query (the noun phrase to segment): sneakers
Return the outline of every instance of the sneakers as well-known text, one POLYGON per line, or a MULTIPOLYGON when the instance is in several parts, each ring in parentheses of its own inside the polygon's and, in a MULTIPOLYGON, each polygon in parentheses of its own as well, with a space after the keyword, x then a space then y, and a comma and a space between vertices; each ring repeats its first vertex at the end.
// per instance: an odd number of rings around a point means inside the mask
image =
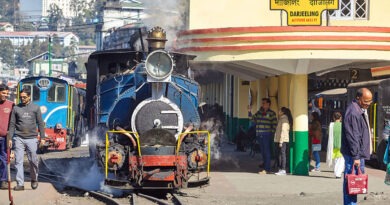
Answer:
POLYGON ((284 176, 286 175, 286 171, 284 170, 280 170, 276 173, 275 174, 275 175, 284 176))
POLYGON ((266 170, 261 170, 263 171, 258 172, 258 174, 263 175, 268 174, 266 170))
POLYGON ((0 189, 5 190, 9 189, 8 188, 8 182, 4 181, 2 183, 1 181, 0 189))
POLYGON ((273 172, 264 170, 261 171, 257 173, 261 175, 269 174, 273 174, 273 172))
POLYGON ((310 171, 312 172, 321 172, 319 168, 315 168, 310 171))
POLYGON ((14 191, 24 191, 24 186, 20 186, 18 184, 15 188, 14 186, 14 191))
POLYGON ((31 187, 33 190, 37 189, 38 185, 38 182, 36 181, 31 181, 31 187))

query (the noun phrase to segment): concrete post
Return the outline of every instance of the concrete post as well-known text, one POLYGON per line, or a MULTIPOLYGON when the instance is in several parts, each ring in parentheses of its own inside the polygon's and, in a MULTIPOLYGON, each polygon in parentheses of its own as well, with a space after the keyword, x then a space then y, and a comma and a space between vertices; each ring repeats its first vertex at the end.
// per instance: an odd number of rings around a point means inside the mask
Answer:
POLYGON ((278 113, 278 107, 279 109, 278 102, 278 98, 277 100, 278 94, 278 77, 271 77, 269 78, 268 95, 269 99, 270 97, 271 103, 270 109, 277 113, 278 113))
POLYGON ((290 107, 289 102, 289 93, 290 79, 289 75, 280 75, 279 78, 278 85, 279 83, 278 90, 278 102, 279 108, 282 107, 290 107))
POLYGON ((294 121, 294 135, 293 142, 290 142, 290 144, 293 148, 293 168, 292 173, 295 175, 309 175, 309 167, 308 138, 308 119, 307 112, 308 114, 307 102, 308 97, 307 90, 307 74, 301 75, 292 75, 292 83, 290 87, 290 96, 292 96, 292 104, 291 108, 294 121))

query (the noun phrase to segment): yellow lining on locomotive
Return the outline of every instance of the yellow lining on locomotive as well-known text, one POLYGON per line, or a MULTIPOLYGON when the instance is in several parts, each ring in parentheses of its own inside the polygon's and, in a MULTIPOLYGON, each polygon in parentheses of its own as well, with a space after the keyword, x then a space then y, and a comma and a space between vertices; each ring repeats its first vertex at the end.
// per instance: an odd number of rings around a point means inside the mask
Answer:
POLYGON ((139 156, 140 157, 142 156, 141 153, 140 145, 139 136, 137 132, 133 132, 124 130, 111 130, 106 132, 105 153, 105 177, 107 180, 108 174, 108 155, 109 139, 108 133, 124 133, 133 134, 135 137, 137 141, 137 144, 139 156))
POLYGON ((210 169, 210 152, 211 148, 210 139, 210 135, 209 131, 204 130, 200 130, 198 131, 184 132, 179 135, 177 142, 178 143, 177 146, 176 155, 178 155, 180 149, 181 143, 180 145, 181 140, 181 136, 189 134, 199 134, 203 133, 208 135, 208 142, 207 140, 208 146, 208 151, 207 155, 208 159, 207 170, 207 177, 209 177, 210 169))
MULTIPOLYGON (((135 137, 137 141, 138 153, 140 158, 142 156, 141 153, 139 136, 137 132, 126 131, 120 130, 121 131, 115 130, 111 130, 106 132, 105 152, 106 156, 108 156, 109 138, 108 132, 109 133, 124 133, 133 134, 135 137)), ((197 131, 185 132, 180 134, 178 139, 182 138, 180 137, 187 134, 200 134, 202 133, 207 134, 208 138, 208 142, 207 140, 208 146, 208 151, 207 156, 208 160, 207 169, 207 177, 211 176, 210 175, 210 158, 211 148, 210 139, 210 135, 209 131, 204 131, 201 130, 197 131)), ((108 174, 108 157, 105 157, 105 177, 107 180, 108 174)), ((177 146, 176 155, 178 155, 180 148, 181 144, 180 143, 181 140, 177 140, 178 142, 177 146)))

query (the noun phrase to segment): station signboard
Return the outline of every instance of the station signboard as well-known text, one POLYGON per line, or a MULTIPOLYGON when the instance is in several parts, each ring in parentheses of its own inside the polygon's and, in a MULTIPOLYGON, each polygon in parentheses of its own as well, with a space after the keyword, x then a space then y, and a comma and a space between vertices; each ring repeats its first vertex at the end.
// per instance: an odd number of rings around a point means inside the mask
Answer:
POLYGON ((321 25, 321 18, 323 10, 338 10, 339 0, 270 0, 270 10, 283 10, 287 12, 287 24, 290 26, 316 26, 321 25))

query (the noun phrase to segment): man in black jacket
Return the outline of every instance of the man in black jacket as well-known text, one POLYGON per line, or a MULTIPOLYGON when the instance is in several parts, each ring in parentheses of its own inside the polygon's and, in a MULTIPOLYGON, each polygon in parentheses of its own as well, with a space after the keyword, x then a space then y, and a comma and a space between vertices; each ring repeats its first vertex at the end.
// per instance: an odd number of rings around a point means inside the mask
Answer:
POLYGON ((370 90, 366 88, 360 88, 357 92, 355 100, 347 107, 342 125, 342 135, 341 152, 345 160, 344 183, 343 187, 344 201, 344 205, 357 204, 357 195, 348 195, 347 190, 345 175, 352 173, 352 167, 355 166, 356 173, 359 167, 364 174, 365 159, 370 159, 370 129, 367 112, 368 108, 372 102, 372 94, 370 90))
POLYGON ((10 120, 9 127, 9 131, 7 136, 7 140, 11 148, 12 146, 12 136, 14 140, 15 154, 15 166, 17 171, 16 176, 17 186, 13 188, 16 191, 20 191, 24 190, 24 171, 23 166, 24 154, 24 150, 26 150, 30 166, 31 181, 31 185, 32 189, 36 189, 38 186, 38 165, 37 146, 38 148, 37 127, 38 127, 41 137, 45 136, 44 124, 39 106, 31 102, 31 94, 29 89, 24 88, 20 91, 20 95, 21 103, 17 105, 13 108, 10 120))

